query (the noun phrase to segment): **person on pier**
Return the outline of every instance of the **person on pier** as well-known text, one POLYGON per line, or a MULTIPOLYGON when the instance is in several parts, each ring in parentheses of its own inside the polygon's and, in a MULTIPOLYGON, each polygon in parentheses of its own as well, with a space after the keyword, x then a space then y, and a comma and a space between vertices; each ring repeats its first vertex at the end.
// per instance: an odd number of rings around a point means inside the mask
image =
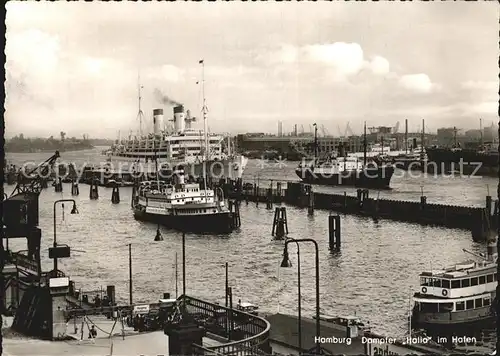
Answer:
POLYGON ((91 339, 95 339, 97 335, 97 332, 94 325, 92 325, 89 331, 89 337, 87 338, 91 339))

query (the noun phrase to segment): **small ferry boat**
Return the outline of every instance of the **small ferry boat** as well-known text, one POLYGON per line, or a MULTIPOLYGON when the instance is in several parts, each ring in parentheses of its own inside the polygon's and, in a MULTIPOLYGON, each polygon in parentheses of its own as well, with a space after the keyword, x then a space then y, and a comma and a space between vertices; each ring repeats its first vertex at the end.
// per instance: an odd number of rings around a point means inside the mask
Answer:
POLYGON ((194 182, 185 183, 183 167, 177 167, 170 181, 158 180, 142 181, 134 192, 132 205, 135 219, 154 222, 181 231, 200 233, 229 233, 235 229, 233 215, 225 203, 222 189, 212 190, 194 182))
POLYGON ((248 302, 243 302, 240 300, 239 300, 237 306, 236 304, 236 309, 243 312, 255 315, 258 315, 258 306, 248 302))
POLYGON ((424 329, 432 334, 437 333, 442 336, 445 331, 450 332, 475 326, 486 327, 495 322, 495 315, 492 306, 496 297, 497 277, 497 256, 493 253, 495 244, 489 244, 488 249, 488 259, 474 254, 473 255, 484 259, 479 262, 472 260, 460 263, 440 271, 429 271, 421 273, 419 291, 415 293, 413 298, 414 304, 411 316, 411 324, 413 328, 424 329))

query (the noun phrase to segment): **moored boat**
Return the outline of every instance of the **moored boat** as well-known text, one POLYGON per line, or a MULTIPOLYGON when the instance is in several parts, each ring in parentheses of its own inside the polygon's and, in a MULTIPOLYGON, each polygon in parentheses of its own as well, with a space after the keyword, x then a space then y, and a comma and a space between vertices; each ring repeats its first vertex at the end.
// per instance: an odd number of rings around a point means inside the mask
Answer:
POLYGON ((488 258, 478 262, 473 260, 457 264, 439 271, 429 271, 421 273, 419 291, 415 293, 413 297, 414 305, 411 316, 412 327, 424 329, 432 335, 444 335, 448 333, 458 332, 475 328, 487 327, 493 325, 495 321, 493 306, 496 295, 497 279, 497 265, 496 260, 497 256, 492 253, 494 247, 491 242, 488 248, 488 258))
POLYGON ((353 156, 349 156, 338 158, 333 156, 323 160, 317 159, 311 162, 301 162, 296 170, 297 176, 304 182, 313 184, 336 185, 343 185, 379 189, 386 189, 390 188, 390 182, 394 172, 394 167, 390 164, 378 164, 371 162, 365 165, 361 160, 353 156))
POLYGON ((133 210, 135 219, 153 222, 174 229, 187 232, 202 233, 229 233, 235 229, 234 216, 225 203, 222 189, 213 190, 205 188, 201 183, 185 182, 183 169, 178 166, 171 182, 161 180, 143 181, 135 191, 133 199, 133 210))

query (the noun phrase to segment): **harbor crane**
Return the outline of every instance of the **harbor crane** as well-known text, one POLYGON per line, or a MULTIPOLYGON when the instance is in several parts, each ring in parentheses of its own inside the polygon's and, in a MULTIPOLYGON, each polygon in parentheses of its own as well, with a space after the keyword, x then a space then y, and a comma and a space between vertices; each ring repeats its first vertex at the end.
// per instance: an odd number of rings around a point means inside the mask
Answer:
POLYGON ((398 121, 395 126, 394 126, 392 130, 392 134, 397 134, 399 130, 400 124, 400 122, 398 121))
POLYGON ((337 125, 338 130, 340 139, 341 138, 346 138, 350 136, 353 136, 353 133, 350 127, 350 122, 347 122, 346 127, 344 132, 343 134, 340 128, 340 125, 337 125))

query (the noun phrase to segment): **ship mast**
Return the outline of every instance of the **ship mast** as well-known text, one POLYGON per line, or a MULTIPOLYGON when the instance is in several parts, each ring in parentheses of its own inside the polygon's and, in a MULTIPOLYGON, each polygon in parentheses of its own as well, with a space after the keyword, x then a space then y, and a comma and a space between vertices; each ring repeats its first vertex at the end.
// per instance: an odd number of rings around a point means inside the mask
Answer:
POLYGON ((203 59, 198 62, 202 65, 202 98, 203 102, 202 111, 204 123, 204 131, 205 147, 205 151, 206 161, 210 160, 209 159, 209 144, 208 135, 207 110, 205 94, 205 87, 204 66, 204 61, 203 59))
POLYGON ((367 144, 366 121, 364 123, 364 129, 363 146, 364 150, 363 151, 363 163, 365 167, 367 163, 367 144))
POLYGON ((205 95, 205 88, 204 65, 204 61, 202 58, 199 62, 202 66, 202 97, 203 103, 202 110, 204 125, 205 152, 205 159, 203 172, 204 176, 203 178, 205 194, 205 202, 207 202, 207 192, 206 194, 207 188, 207 164, 209 160, 209 152, 208 135, 207 128, 208 130, 207 117, 207 111, 205 95))
POLYGON ((318 154, 318 144, 317 129, 317 125, 315 122, 313 125, 315 129, 314 138, 314 158, 315 162, 316 162, 318 154))
POLYGON ((143 87, 140 83, 140 74, 138 71, 138 111, 137 118, 139 122, 139 137, 142 137, 142 124, 144 116, 144 114, 141 108, 141 98, 142 100, 141 94, 141 90, 143 87))
POLYGON ((480 118, 480 144, 482 147, 483 143, 483 133, 482 118, 480 118))
POLYGON ((405 154, 408 154, 408 119, 405 119, 405 154))

